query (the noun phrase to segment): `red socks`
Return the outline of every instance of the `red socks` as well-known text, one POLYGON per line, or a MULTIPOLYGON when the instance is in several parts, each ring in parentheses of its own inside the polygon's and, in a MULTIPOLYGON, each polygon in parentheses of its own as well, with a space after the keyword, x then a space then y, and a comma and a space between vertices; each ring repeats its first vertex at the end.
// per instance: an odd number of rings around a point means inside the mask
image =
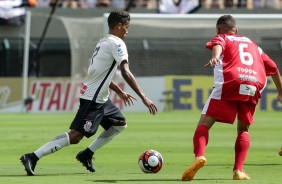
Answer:
POLYGON ((209 135, 209 131, 207 126, 203 125, 199 125, 196 129, 194 134, 193 141, 194 147, 194 151, 195 157, 204 156, 206 146, 208 143, 209 135))
MULTIPOLYGON (((242 171, 244 162, 247 156, 248 151, 249 149, 250 141, 250 137, 248 133, 247 132, 243 132, 238 134, 235 144, 235 162, 233 170, 238 170, 242 171)), ((208 144, 209 134, 209 130, 207 126, 203 125, 199 125, 196 129, 194 134, 193 141, 194 147, 194 151, 195 157, 204 156, 205 152, 206 145, 208 144)))
POLYGON ((243 132, 238 134, 235 144, 235 162, 233 170, 238 170, 242 171, 244 162, 247 156, 247 155, 249 149, 250 141, 250 137, 248 133, 247 132, 243 132))

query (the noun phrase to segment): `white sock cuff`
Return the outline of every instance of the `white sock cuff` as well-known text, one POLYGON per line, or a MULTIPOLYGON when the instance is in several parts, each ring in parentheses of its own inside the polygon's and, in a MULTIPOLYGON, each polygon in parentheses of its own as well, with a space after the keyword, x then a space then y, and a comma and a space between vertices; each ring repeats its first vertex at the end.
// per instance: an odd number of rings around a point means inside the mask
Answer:
POLYGON ((67 138, 67 143, 68 141, 67 145, 69 146, 70 144, 70 140, 69 135, 66 131, 65 134, 67 138))
POLYGON ((127 128, 127 124, 123 126, 113 126, 114 129, 119 132, 123 131, 127 128))

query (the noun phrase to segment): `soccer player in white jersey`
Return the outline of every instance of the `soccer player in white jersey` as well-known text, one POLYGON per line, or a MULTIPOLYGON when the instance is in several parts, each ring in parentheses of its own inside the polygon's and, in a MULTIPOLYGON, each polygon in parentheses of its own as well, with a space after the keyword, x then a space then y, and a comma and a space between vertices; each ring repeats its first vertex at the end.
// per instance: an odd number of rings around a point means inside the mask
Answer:
POLYGON ((113 104, 109 98, 109 88, 116 92, 120 98, 124 101, 125 105, 132 105, 135 97, 121 90, 112 80, 112 78, 119 65, 123 77, 128 84, 142 100, 145 106, 147 106, 151 114, 155 114, 157 112, 157 108, 151 100, 147 98, 141 88, 138 84, 134 76, 129 69, 128 56, 127 49, 123 39, 127 35, 130 22, 130 16, 128 12, 124 11, 112 11, 108 18, 109 34, 100 40, 95 49, 88 70, 88 74, 85 80, 82 84, 80 94, 80 105, 77 113, 73 121, 70 126, 70 132, 61 134, 32 153, 24 154, 20 159, 24 166, 28 176, 35 175, 34 171, 38 160, 45 156, 71 144, 78 144, 83 137, 89 138, 94 135, 100 125, 105 129, 87 148, 76 155, 76 159, 80 162, 91 172, 95 172, 95 169, 92 163, 93 154, 100 148, 105 145, 121 132, 126 129, 127 125, 125 118, 117 107, 113 104))
POLYGON ((250 139, 248 131, 249 127, 253 122, 253 117, 257 103, 261 97, 261 93, 266 85, 267 79, 270 75, 276 86, 278 93, 277 100, 282 104, 282 86, 280 73, 276 65, 253 41, 246 37, 237 35, 237 31, 235 19, 229 15, 223 15, 218 20, 216 25, 217 35, 205 46, 212 51, 212 57, 206 65, 214 67, 214 87, 204 107, 197 127, 194 134, 193 140, 195 159, 191 165, 186 169, 182 176, 182 181, 188 181, 193 179, 198 170, 206 165, 205 150, 209 140, 209 130, 215 122, 220 122, 233 124, 237 116, 237 138, 235 142, 235 161, 233 169, 233 180, 247 180, 251 178, 243 171, 243 166, 249 149, 250 139))

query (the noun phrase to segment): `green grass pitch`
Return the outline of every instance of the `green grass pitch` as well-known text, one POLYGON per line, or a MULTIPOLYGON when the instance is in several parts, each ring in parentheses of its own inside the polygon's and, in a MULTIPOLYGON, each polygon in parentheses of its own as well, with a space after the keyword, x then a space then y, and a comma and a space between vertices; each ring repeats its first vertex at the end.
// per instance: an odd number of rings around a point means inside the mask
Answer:
MULTIPOLYGON (((181 176, 183 172, 193 159, 192 136, 201 112, 177 111, 175 112, 163 112, 153 116, 148 113, 125 113, 128 123, 128 128, 107 145, 95 153, 94 165, 97 171, 90 174, 75 158, 77 153, 89 145, 100 132, 102 128, 100 127, 96 135, 91 138, 82 140, 79 144, 69 146, 51 155, 46 156, 39 161, 35 171, 37 176, 27 177, 19 159, 23 153, 31 152, 63 132, 67 131, 70 123, 74 117, 74 113, 58 114, 0 114, 0 184, 31 184, 38 183, 43 184, 52 183, 56 184, 113 183, 143 184, 150 183, 162 184, 175 183, 182 183, 181 176), (160 152, 164 158, 164 164, 162 170, 156 174, 144 174, 139 168, 137 161, 140 154, 147 149, 154 149, 160 152)), ((282 157, 278 155, 278 151, 282 144, 282 115, 278 112, 257 112, 255 116, 255 123, 250 129, 251 145, 244 169, 250 174, 251 181, 232 181, 232 171, 234 156, 234 142, 236 138, 236 125, 230 125, 217 123, 211 130, 209 144, 206 151, 207 165, 199 171, 192 182, 204 184, 221 183, 225 184, 236 183, 271 184, 282 184, 282 157)))

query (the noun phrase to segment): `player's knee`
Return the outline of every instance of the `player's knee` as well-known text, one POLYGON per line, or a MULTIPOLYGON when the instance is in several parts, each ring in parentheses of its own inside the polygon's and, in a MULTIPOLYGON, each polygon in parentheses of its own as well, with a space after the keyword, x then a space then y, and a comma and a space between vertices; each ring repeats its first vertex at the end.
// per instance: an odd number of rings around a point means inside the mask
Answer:
POLYGON ((78 144, 83 137, 84 136, 80 133, 76 133, 70 132, 69 134, 70 144, 78 144))
POLYGON ((80 142, 81 138, 72 138, 74 139, 70 139, 70 144, 78 144, 80 142))
POLYGON ((116 131, 120 133, 120 132, 124 131, 127 127, 127 126, 126 122, 123 126, 113 126, 113 127, 116 131))
POLYGON ((251 125, 247 125, 249 124, 242 122, 244 121, 238 120, 237 131, 238 135, 239 133, 248 132, 249 130, 249 126, 251 125))

